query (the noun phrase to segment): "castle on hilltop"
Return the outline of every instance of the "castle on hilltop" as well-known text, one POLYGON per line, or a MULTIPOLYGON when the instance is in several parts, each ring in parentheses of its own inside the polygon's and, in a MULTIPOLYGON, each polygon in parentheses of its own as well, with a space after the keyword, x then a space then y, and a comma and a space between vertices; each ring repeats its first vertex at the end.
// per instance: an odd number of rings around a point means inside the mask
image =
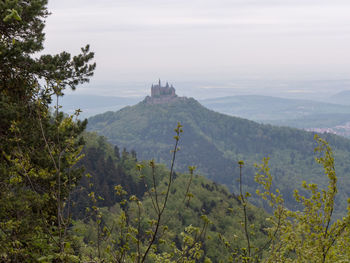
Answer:
POLYGON ((159 80, 158 85, 153 85, 152 83, 151 92, 151 97, 153 98, 157 98, 167 96, 174 97, 178 96, 175 93, 175 89, 172 84, 170 87, 167 81, 166 85, 163 87, 161 86, 161 82, 159 78, 159 80))
POLYGON ((183 100, 186 98, 182 97, 178 97, 175 92, 175 88, 167 82, 165 86, 162 86, 160 79, 159 78, 158 84, 152 84, 151 89, 151 96, 147 96, 144 101, 145 102, 149 104, 160 104, 173 102, 179 100, 183 100))

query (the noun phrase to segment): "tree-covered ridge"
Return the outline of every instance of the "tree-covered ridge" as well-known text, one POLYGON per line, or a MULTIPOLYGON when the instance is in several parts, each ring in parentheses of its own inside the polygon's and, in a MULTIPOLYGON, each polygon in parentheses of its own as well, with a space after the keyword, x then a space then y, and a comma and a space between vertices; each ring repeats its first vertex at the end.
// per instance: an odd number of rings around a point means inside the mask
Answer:
POLYGON ((92 133, 84 133, 85 146, 81 153, 85 156, 77 163, 77 167, 81 167, 86 175, 82 177, 79 183, 79 187, 75 191, 73 198, 75 202, 73 210, 73 218, 83 218, 86 214, 86 208, 92 206, 88 193, 93 192, 99 193, 99 195, 103 198, 98 200, 97 205, 103 207, 109 207, 114 205, 121 200, 115 193, 114 187, 117 185, 122 185, 127 192, 139 197, 143 196, 145 189, 143 183, 137 179, 136 163, 137 161, 135 151, 128 152, 126 149, 121 150, 116 146, 112 147, 106 140, 105 138, 92 133))
MULTIPOLYGON (((85 172, 91 175, 82 179, 80 186, 84 188, 75 198, 77 208, 75 216, 81 219, 75 223, 74 229, 79 245, 82 256, 97 258, 97 229, 95 220, 85 209, 93 206, 88 195, 92 191, 95 195, 100 197, 96 203, 100 208, 102 219, 101 229, 105 227, 117 226, 118 219, 122 210, 122 198, 116 194, 115 185, 121 185, 128 193, 128 197, 135 194, 142 202, 143 214, 142 218, 143 232, 147 229, 147 223, 154 215, 151 198, 145 187, 145 179, 147 185, 151 185, 151 170, 146 160, 138 162, 134 151, 120 150, 112 146, 103 138, 91 133, 85 133, 86 145, 84 149, 85 157, 79 164, 85 168, 85 172), (138 165, 144 166, 142 173, 144 178, 139 178, 138 165)), ((226 187, 217 184, 195 173, 192 176, 190 185, 188 185, 191 174, 187 173, 183 174, 175 172, 169 199, 162 223, 168 228, 164 237, 166 244, 160 246, 158 252, 170 251, 172 242, 176 247, 181 248, 182 238, 181 234, 187 226, 201 227, 203 223, 201 217, 205 216, 211 221, 205 235, 201 240, 203 253, 200 262, 206 258, 214 262, 227 262, 230 257, 230 250, 225 247, 223 239, 235 245, 232 249, 240 250, 245 246, 244 233, 241 223, 243 218, 241 202, 236 194, 231 194, 226 187)), ((268 238, 265 230, 269 225, 265 220, 268 215, 262 209, 249 205, 248 210, 249 224, 253 224, 256 234, 252 239, 252 246, 262 247, 268 238)), ((163 192, 167 186, 167 175, 169 171, 163 164, 156 164, 155 170, 157 187, 159 192, 163 192)), ((132 202, 125 209, 130 220, 136 216, 137 208, 132 202)), ((107 248, 110 239, 116 238, 117 230, 108 238, 101 238, 101 252, 107 248)), ((103 252, 104 256, 108 258, 108 253, 103 252)))
MULTIPOLYGON (((276 186, 281 189, 290 207, 295 204, 292 194, 294 188, 299 187, 302 180, 313 181, 325 186, 325 180, 319 177, 321 170, 314 162, 314 152, 315 142, 313 138, 313 133, 285 127, 276 127, 269 125, 264 125, 243 119, 220 114, 205 108, 192 98, 167 104, 152 105, 143 102, 131 107, 127 107, 116 112, 109 112, 89 118, 88 129, 95 131, 104 136, 112 143, 125 147, 135 149, 141 159, 155 158, 156 161, 168 163, 169 159, 168 155, 171 138, 167 135, 172 132, 174 124, 179 121, 187 128, 180 145, 181 151, 177 165, 180 170, 184 171, 188 165, 196 164, 200 173, 204 174, 214 181, 225 184, 237 191, 234 175, 239 173, 233 164, 242 159, 246 161, 246 170, 248 177, 245 183, 253 193, 256 186, 253 179, 254 173, 253 164, 258 162, 264 157, 270 157, 272 173, 276 176, 276 186)), ((345 200, 348 194, 350 170, 347 165, 350 153, 350 140, 336 136, 324 135, 334 149, 337 162, 336 166, 341 182, 339 199, 345 200)))
MULTIPOLYGON (((145 261, 137 256, 140 248, 143 252, 147 247, 147 238, 154 228, 154 223, 157 216, 154 196, 162 199, 168 187, 167 175, 169 171, 162 165, 155 165, 154 161, 146 162, 136 162, 136 152, 128 153, 125 149, 121 160, 119 152, 113 149, 104 139, 93 134, 86 134, 88 145, 85 150, 99 148, 98 160, 113 160, 114 165, 119 167, 131 180, 124 181, 125 184, 114 187, 119 199, 114 205, 105 207, 94 207, 100 200, 102 205, 107 192, 105 188, 95 187, 93 194, 94 201, 84 218, 75 223, 73 229, 75 244, 81 258, 91 262, 101 262, 105 261, 120 262, 119 258, 125 258, 126 262, 265 262, 345 262, 349 256, 348 239, 350 216, 349 212, 340 220, 334 220, 334 199, 337 194, 337 179, 334 167, 334 156, 327 142, 316 136, 317 146, 314 150, 319 154, 316 161, 324 170, 325 177, 328 181, 328 187, 322 191, 316 184, 304 182, 302 188, 307 195, 294 190, 294 199, 301 205, 302 210, 292 211, 286 208, 283 197, 278 189, 274 189, 272 185, 273 181, 266 157, 256 168, 255 180, 260 186, 257 194, 274 212, 269 215, 264 211, 249 204, 250 193, 245 193, 245 188, 241 183, 239 194, 229 194, 228 189, 193 173, 195 167, 190 167, 189 172, 184 174, 174 173, 169 198, 164 215, 161 221, 162 230, 145 261), (123 190, 142 180, 145 186, 142 197, 133 195, 123 190), (120 198, 120 192, 128 199, 120 198), (152 187, 152 175, 154 183, 152 187)), ((239 161, 237 165, 240 169, 238 181, 246 180, 244 161, 239 161)), ((96 178, 105 177, 105 173, 95 174, 96 178)))

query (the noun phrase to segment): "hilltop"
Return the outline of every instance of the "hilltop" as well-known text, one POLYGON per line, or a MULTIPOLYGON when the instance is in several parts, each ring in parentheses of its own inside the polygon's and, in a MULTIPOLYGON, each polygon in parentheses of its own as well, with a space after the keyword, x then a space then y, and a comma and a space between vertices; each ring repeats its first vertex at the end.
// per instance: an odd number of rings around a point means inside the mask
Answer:
MULTIPOLYGON (((88 130, 98 132, 120 148, 125 147, 136 150, 140 159, 150 159, 155 158, 156 162, 169 163, 171 146, 173 142, 173 130, 179 120, 184 126, 184 132, 180 142, 181 151, 178 156, 177 169, 184 172, 189 165, 197 165, 200 173, 217 182, 225 184, 231 189, 237 189, 237 161, 241 159, 246 161, 244 183, 251 192, 255 192, 256 186, 253 179, 255 172, 254 163, 261 162, 263 157, 269 157, 272 173, 275 177, 275 184, 282 190, 289 205, 293 206, 293 189, 299 186, 302 179, 324 185, 325 181, 321 167, 314 162, 314 133, 291 128, 259 124, 255 122, 218 113, 208 109, 192 98, 184 98, 156 104, 150 103, 146 99, 132 107, 126 107, 116 112, 108 112, 89 118, 88 130)), ((347 164, 350 157, 350 141, 341 137, 327 134, 323 137, 328 140, 335 152, 338 175, 341 182, 339 199, 345 199, 349 194, 349 181, 344 179, 350 177, 350 170, 347 164)))
POLYGON ((183 97, 179 97, 176 93, 175 88, 167 82, 165 86, 162 86, 161 81, 159 78, 158 84, 154 85, 152 83, 151 90, 151 96, 147 96, 144 100, 145 103, 150 104, 165 104, 170 103, 181 100, 183 101, 187 99, 188 98, 183 97))

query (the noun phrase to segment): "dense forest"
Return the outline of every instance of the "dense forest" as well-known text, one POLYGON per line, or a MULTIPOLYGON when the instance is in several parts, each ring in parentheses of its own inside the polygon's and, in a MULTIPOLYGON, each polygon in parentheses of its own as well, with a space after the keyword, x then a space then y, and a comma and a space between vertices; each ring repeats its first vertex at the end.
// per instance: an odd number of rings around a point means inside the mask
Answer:
MULTIPOLYGON (((74 198, 76 212, 72 214, 77 221, 73 229, 81 242, 80 247, 87 247, 81 250, 84 256, 96 255, 97 239, 97 228, 92 216, 86 216, 85 208, 94 206, 89 197, 89 193, 93 192, 100 197, 95 202, 100 209, 103 223, 101 229, 106 226, 110 227, 117 224, 118 216, 123 207, 120 196, 116 195, 115 186, 120 184, 126 192, 128 197, 134 195, 143 202, 143 215, 142 220, 144 224, 154 216, 152 209, 152 201, 145 186, 151 184, 151 169, 146 161, 137 162, 135 152, 124 149, 119 152, 118 146, 112 147, 104 138, 88 132, 85 136, 87 146, 84 150, 85 157, 78 163, 86 168, 85 172, 92 176, 83 178, 78 193, 74 198), (146 184, 140 178, 137 164, 145 166, 142 173, 146 180, 146 184)), ((170 245, 174 242, 180 248, 182 244, 182 233, 186 227, 190 225, 200 227, 202 223, 201 216, 206 216, 210 222, 206 231, 206 236, 202 238, 202 257, 210 259, 214 262, 227 262, 230 257, 230 251, 224 247, 224 243, 220 240, 220 236, 233 243, 237 251, 245 246, 243 229, 240 225, 243 216, 238 196, 230 193, 228 189, 194 173, 187 194, 184 185, 188 185, 190 173, 182 174, 174 172, 174 179, 167 210, 164 215, 164 221, 169 229, 166 235, 169 247, 163 247, 162 250, 170 250, 170 245)), ((268 238, 264 229, 269 225, 265 220, 269 214, 249 204, 248 213, 249 223, 254 225, 255 236, 252 241, 255 247, 262 246, 268 238)), ((169 170, 163 165, 157 164, 155 168, 158 191, 163 191, 166 187, 169 170)), ((135 215, 135 208, 133 204, 125 208, 131 218, 135 215)), ((107 248, 108 240, 102 239, 100 247, 107 248)), ((112 233, 110 239, 117 238, 116 233, 112 233)))
MULTIPOLYGON (((326 178, 320 177, 322 170, 313 160, 316 156, 313 150, 316 145, 313 133, 286 127, 277 127, 270 125, 265 125, 244 119, 221 114, 207 109, 191 98, 184 100, 180 99, 171 103, 163 104, 149 104, 144 101, 134 106, 124 108, 116 112, 108 112, 89 118, 88 130, 95 131, 104 136, 112 143, 131 149, 135 149, 141 159, 147 159, 156 158, 157 162, 170 163, 169 148, 171 144, 171 133, 176 122, 180 121, 186 128, 182 136, 181 146, 181 153, 178 158, 177 168, 181 171, 186 171, 188 166, 196 165, 199 172, 214 181, 226 185, 237 193, 238 187, 237 180, 238 168, 234 165, 239 160, 245 160, 246 178, 244 184, 250 192, 254 192, 258 185, 254 181, 255 169, 254 164, 261 162, 262 158, 269 157, 270 161, 271 172, 275 177, 275 186, 279 188, 283 194, 289 208, 295 208, 296 203, 293 197, 293 192, 295 188, 301 189, 301 182, 305 180, 326 186, 326 178)), ((337 214, 342 215, 347 210, 344 202, 349 194, 350 185, 349 184, 350 170, 348 163, 350 156, 350 140, 325 133, 323 136, 330 144, 334 150, 336 158, 336 168, 342 183, 339 189, 339 199, 337 199, 337 214)))
MULTIPOLYGON (((78 121, 79 110, 70 116, 61 112, 59 102, 66 89, 75 90, 78 85, 89 81, 95 69, 94 56, 87 46, 81 49, 81 53, 75 56, 65 52, 55 55, 38 55, 43 49, 45 19, 49 14, 46 0, 20 1, 0 1, 0 240, 0 262, 207 262, 346 262, 350 259, 349 241, 350 210, 339 220, 334 219, 334 202, 338 191, 334 157, 342 160, 347 152, 349 141, 336 137, 327 138, 336 148, 335 155, 326 141, 317 136, 314 141, 299 138, 309 138, 311 134, 295 131, 303 136, 293 137, 290 131, 257 124, 240 119, 230 132, 215 124, 199 126, 197 121, 177 120, 166 129, 154 126, 164 133, 159 135, 159 141, 166 140, 173 143, 161 145, 168 155, 168 167, 153 160, 141 158, 136 148, 126 148, 121 144, 110 145, 105 138, 85 131, 87 121, 78 121), (257 165, 254 180, 250 175, 252 158, 246 161, 227 159, 237 170, 232 172, 238 180, 234 194, 227 188, 198 175, 203 162, 215 162, 203 154, 207 151, 215 150, 222 155, 240 157, 237 153, 225 148, 232 146, 235 138, 240 138, 235 147, 245 153, 267 153, 273 162, 279 142, 279 135, 288 147, 282 148, 280 155, 291 154, 286 150, 302 147, 304 155, 293 158, 310 161, 314 147, 324 190, 320 189, 316 184, 303 182, 301 191, 294 191, 295 202, 299 204, 300 210, 289 210, 280 191, 274 186, 267 158, 257 165), (251 193, 245 182, 251 180, 260 185, 255 194, 270 208, 268 213, 250 203, 251 193), (179 169, 190 155, 178 150, 184 146, 194 149, 195 162, 188 167, 188 172, 181 173, 179 169), (254 132, 262 138, 271 131, 273 135, 248 146, 243 139, 254 140, 254 132), (237 132, 246 126, 252 131, 243 134, 237 132), (218 138, 221 146, 207 143, 218 138), (206 148, 195 148, 195 144, 203 144, 206 148), (193 164, 200 166, 199 172, 193 164), (184 128, 178 121, 184 121, 184 128)), ((151 148, 154 133, 144 130, 140 145, 151 148)), ((123 136, 127 134, 139 141, 131 127, 125 124, 123 136)), ((200 111, 196 117, 211 120, 211 111, 200 111)), ((230 125, 227 115, 215 115, 219 122, 230 125)), ((147 119, 142 115, 133 120, 140 125, 147 119)), ((172 119, 165 109, 159 108, 159 112, 166 118, 172 119)), ((282 172, 298 165, 281 166, 282 172)), ((189 99, 189 104, 201 108, 196 101, 189 99)), ((219 163, 225 173, 225 163, 219 163)), ((144 112, 152 115, 153 110, 144 112)))

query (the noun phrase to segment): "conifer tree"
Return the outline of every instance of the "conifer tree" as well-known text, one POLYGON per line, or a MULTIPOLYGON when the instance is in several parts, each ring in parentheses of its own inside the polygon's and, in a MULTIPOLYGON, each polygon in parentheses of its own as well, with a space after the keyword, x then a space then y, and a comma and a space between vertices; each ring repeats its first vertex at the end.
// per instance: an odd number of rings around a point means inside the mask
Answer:
POLYGON ((85 128, 86 122, 74 121, 73 116, 66 117, 59 111, 58 100, 65 88, 69 87, 74 90, 77 85, 88 81, 93 74, 95 64, 90 62, 94 55, 87 46, 83 48, 81 54, 73 57, 66 51, 56 55, 42 55, 38 57, 36 53, 43 50, 45 20, 49 14, 47 7, 47 0, 2 0, 0 5, 0 194, 0 261, 11 262, 34 262, 41 260, 71 261, 75 258, 68 256, 73 253, 68 233, 70 208, 70 193, 74 188, 81 174, 81 170, 72 168, 80 157, 82 140, 78 140, 78 136, 85 128), (52 113, 49 106, 54 97, 57 101, 55 111, 52 113))

